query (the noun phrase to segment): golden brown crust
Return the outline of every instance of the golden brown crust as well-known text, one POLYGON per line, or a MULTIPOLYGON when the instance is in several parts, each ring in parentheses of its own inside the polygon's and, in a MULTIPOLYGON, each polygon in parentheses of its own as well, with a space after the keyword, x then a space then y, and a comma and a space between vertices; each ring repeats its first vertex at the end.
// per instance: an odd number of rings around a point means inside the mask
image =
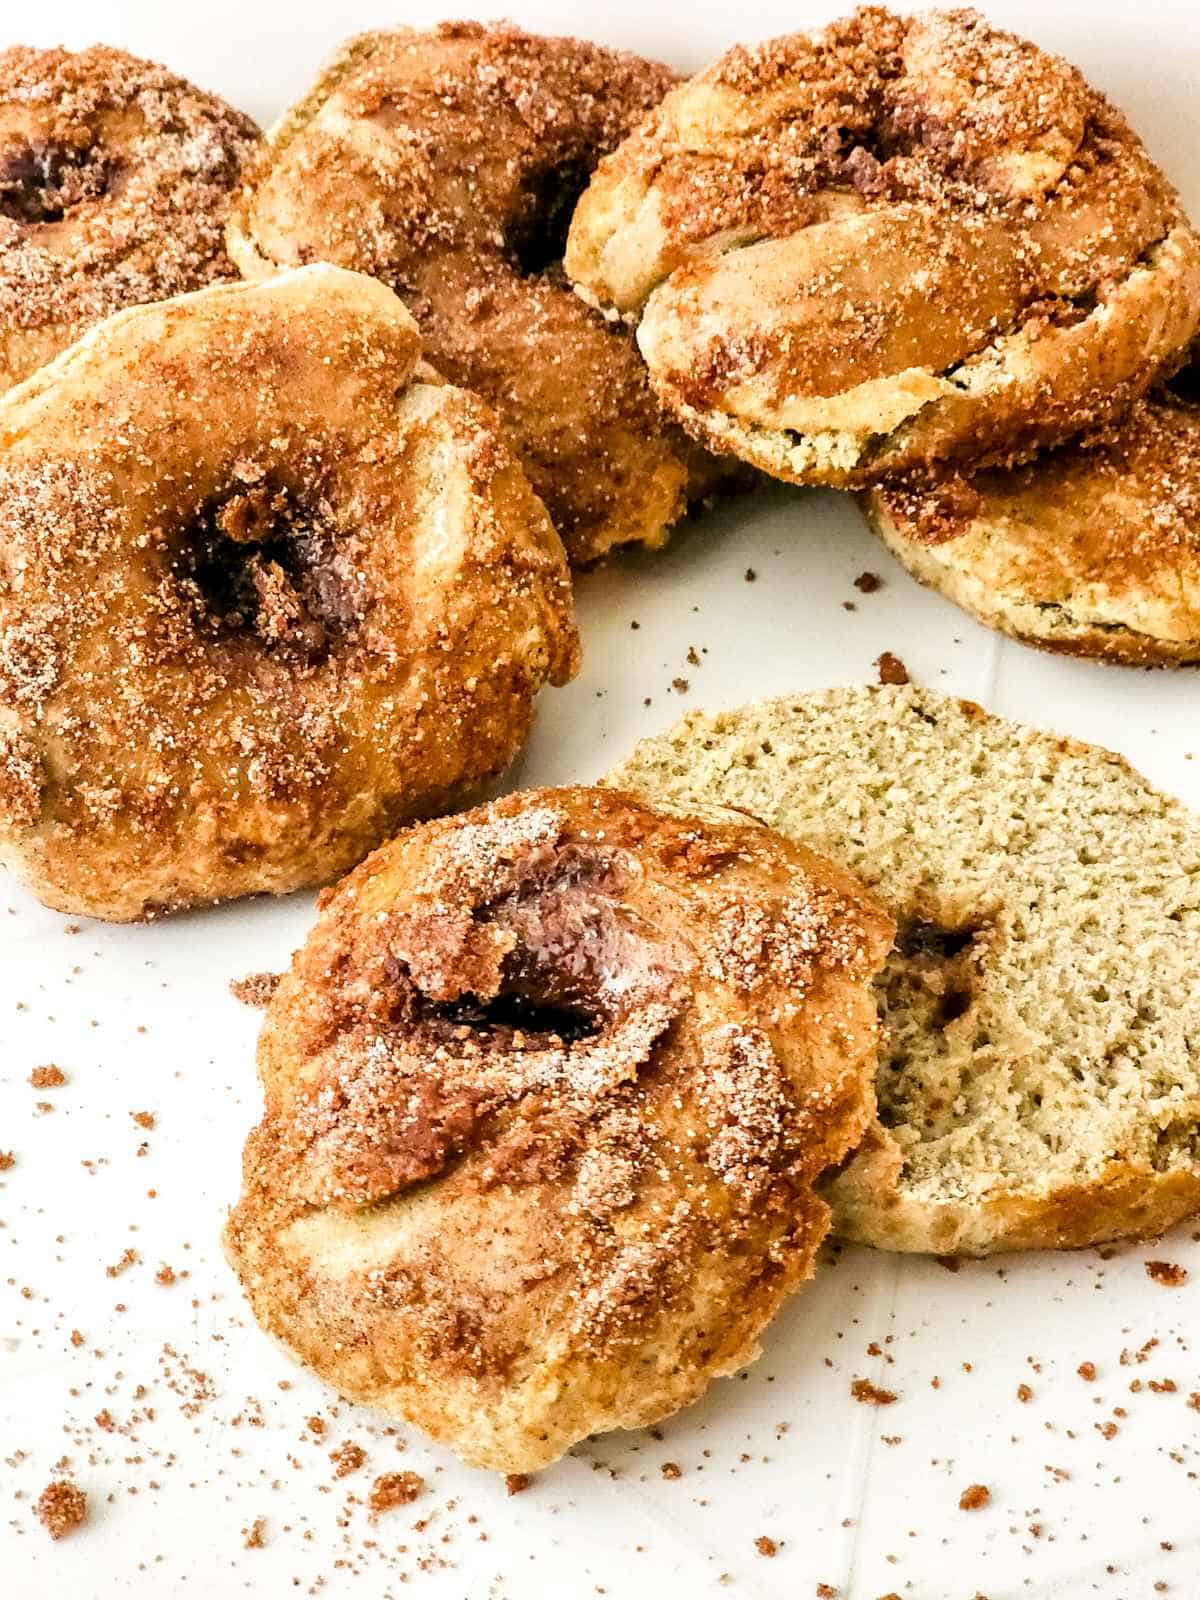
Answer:
POLYGON ((331 881, 403 821, 444 808, 505 767, 523 743, 538 687, 570 677, 578 660, 569 582, 560 542, 481 401, 459 390, 411 381, 420 339, 404 307, 377 281, 320 265, 258 285, 233 285, 118 314, 0 401, 0 851, 37 894, 56 908, 121 920, 236 895, 331 881))
POLYGON ((1200 664, 1200 399, 1194 394, 1194 366, 1181 375, 1178 388, 1160 388, 1112 426, 1018 468, 888 484, 871 491, 862 501, 869 520, 899 559, 919 578, 991 626, 1046 649, 1140 666, 1200 664))
POLYGON ((1067 64, 961 10, 908 18, 866 7, 823 31, 734 50, 670 95, 625 144, 602 164, 576 210, 565 256, 568 274, 590 297, 642 315, 639 340, 658 392, 696 438, 792 481, 861 485, 914 465, 955 457, 1008 461, 1114 416, 1179 360, 1200 319, 1200 248, 1172 189, 1117 111, 1067 64))
POLYGON ((758 1336, 785 1295, 807 1276, 829 1218, 812 1184, 855 1143, 871 1114, 876 1025, 869 984, 891 941, 891 922, 851 876, 761 830, 665 819, 624 795, 582 789, 533 791, 404 833, 323 898, 317 924, 274 997, 258 1050, 266 1116, 246 1145, 244 1194, 229 1223, 228 1247, 260 1323, 344 1393, 409 1418, 477 1464, 514 1472, 546 1465, 577 1439, 602 1428, 643 1425, 696 1398, 713 1378, 752 1359, 758 1336))
POLYGON ((508 25, 452 23, 424 32, 400 30, 365 35, 346 44, 311 92, 271 132, 269 149, 248 183, 230 227, 230 249, 246 276, 321 258, 375 274, 401 294, 419 322, 429 359, 444 376, 481 394, 497 408, 513 447, 577 563, 593 560, 620 543, 661 544, 693 494, 709 487, 701 455, 661 413, 627 327, 598 315, 571 293, 556 267, 570 206, 599 156, 614 148, 675 80, 664 66, 571 39, 534 37, 508 25))
POLYGON ((19 382, 104 317, 127 307, 184 293, 236 276, 224 248, 224 231, 234 190, 260 139, 253 121, 159 66, 100 45, 76 52, 16 47, 0 52, 0 388, 19 382))

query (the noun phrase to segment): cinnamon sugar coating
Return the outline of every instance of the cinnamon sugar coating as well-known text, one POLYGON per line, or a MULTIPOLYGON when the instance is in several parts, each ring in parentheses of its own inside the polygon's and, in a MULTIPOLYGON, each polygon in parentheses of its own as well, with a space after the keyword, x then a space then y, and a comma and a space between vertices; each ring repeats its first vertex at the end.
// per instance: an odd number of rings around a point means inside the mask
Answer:
POLYGON ((1200 366, 1193 362, 1171 385, 1160 387, 1111 425, 1020 467, 961 475, 949 473, 886 484, 864 497, 866 515, 889 547, 919 580, 945 594, 987 624, 1042 648, 1140 666, 1200 664, 1200 366))
POLYGON ((570 209, 599 157, 617 146, 676 80, 664 66, 573 39, 535 37, 506 24, 450 23, 422 33, 400 28, 349 40, 310 91, 274 128, 231 221, 229 249, 246 277, 321 259, 377 275, 400 294, 417 319, 431 364, 449 381, 474 389, 498 409, 511 446, 549 510, 573 562, 588 562, 627 542, 661 545, 689 502, 713 489, 721 472, 659 409, 628 327, 585 306, 562 279, 560 261, 570 209))
POLYGON ((530 791, 403 833, 322 898, 319 920, 273 1000, 258 1048, 266 1114, 245 1148, 243 1196, 230 1217, 227 1246, 260 1323, 343 1393, 409 1419, 474 1463, 517 1474, 544 1466, 589 1432, 644 1425, 682 1406, 756 1355, 758 1337, 785 1296, 807 1277, 829 1217, 812 1184, 856 1143, 871 1113, 876 1024, 869 986, 891 943, 892 923, 851 876, 765 830, 667 819, 623 795, 586 789, 530 791))
POLYGON ((17 382, 57 354, 97 321, 121 309, 189 292, 235 275, 223 242, 233 192, 261 139, 253 121, 163 68, 102 45, 75 52, 14 47, 0 52, 0 389, 17 382))
POLYGON ((638 338, 658 393, 695 437, 790 481, 858 485, 935 460, 1010 461, 1112 418, 1179 362, 1200 321, 1200 248, 1171 187, 1119 113, 1068 64, 962 10, 905 18, 869 6, 821 31, 735 49, 675 91, 597 171, 573 218, 566 254, 567 274, 592 300, 642 315, 638 338))
POLYGON ((240 895, 331 881, 403 822, 457 803, 511 762, 528 732, 536 690, 573 674, 578 652, 567 569, 558 535, 498 436, 493 415, 474 395, 413 380, 420 336, 400 302, 376 280, 318 265, 257 285, 232 285, 121 313, 0 400, 0 855, 47 905, 120 921, 240 895))

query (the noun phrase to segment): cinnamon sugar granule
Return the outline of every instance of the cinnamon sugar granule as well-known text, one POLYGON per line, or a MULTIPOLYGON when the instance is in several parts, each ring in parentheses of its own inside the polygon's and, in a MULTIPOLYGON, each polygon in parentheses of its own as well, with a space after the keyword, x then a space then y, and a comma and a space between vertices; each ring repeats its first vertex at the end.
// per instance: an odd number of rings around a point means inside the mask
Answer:
POLYGON ((1116 1436, 1119 1431, 1117 1424, 1111 1421, 1093 1424, 1095 1428, 1106 1440, 1110 1440, 1116 1436))
POLYGON ((757 1551, 761 1556, 772 1558, 777 1554, 779 1547, 777 1541, 767 1535, 759 1535, 754 1542, 757 1551))
POLYGON ((898 1397, 894 1392, 876 1386, 865 1378, 856 1378, 851 1382, 850 1391, 853 1398, 860 1403, 881 1406, 889 1405, 895 1402, 898 1397))
POLYGON ((177 1282, 177 1276, 173 1268, 164 1263, 155 1274, 155 1282, 161 1286, 169 1286, 177 1282))
POLYGON ((815 1590, 815 1594, 818 1600, 836 1600, 840 1592, 837 1587, 823 1582, 817 1582, 815 1590))
POLYGON ((334 1465, 336 1478, 342 1478, 360 1469, 366 1461, 366 1452, 359 1444, 348 1441, 330 1453, 330 1459, 334 1465))
POLYGON ((676 1462, 672 1461, 668 1461, 661 1464, 660 1471, 663 1478, 669 1480, 676 1480, 682 1477, 682 1470, 676 1462))
POLYGON ((1033 1398, 1033 1389, 1027 1384, 1022 1382, 1018 1386, 1016 1391, 1018 1400, 1023 1403, 1027 1403, 1033 1398))
POLYGON ((36 1508, 39 1519, 54 1540, 58 1540, 72 1533, 86 1521, 88 1509, 87 1495, 73 1482, 65 1479, 52 1481, 44 1488, 39 1497, 36 1508))
POLYGON ((247 1550, 264 1548, 266 1543, 265 1537, 266 1521, 265 1517, 258 1517, 249 1527, 242 1530, 243 1546, 247 1550))
POLYGON ((1200 1391, 1193 1391, 1188 1395, 1187 1405, 1192 1409, 1200 1412, 1200 1391))
POLYGON ((991 1496, 989 1488, 982 1484, 973 1484, 963 1491, 958 1502, 960 1510, 972 1511, 984 1508, 990 1501, 991 1496))
POLYGON ((268 1005, 283 977, 282 973, 259 972, 248 975, 240 979, 231 980, 228 987, 233 997, 245 1006, 261 1008, 268 1005))
POLYGON ((156 1117, 154 1113, 149 1111, 133 1111, 130 1115, 135 1124, 141 1128, 152 1131, 156 1125, 156 1117))
POLYGON ((910 682, 910 676, 904 663, 896 654, 885 650, 877 659, 875 664, 877 668, 880 685, 903 685, 910 682))
POLYGON ((29 1082, 31 1086, 40 1089, 54 1088, 64 1085, 67 1081, 66 1075, 61 1068, 54 1064, 48 1064, 36 1067, 30 1073, 29 1082))
POLYGON ((1180 1287, 1188 1280, 1188 1270, 1179 1264, 1160 1260, 1152 1260, 1145 1263, 1146 1274, 1156 1283, 1165 1287, 1180 1287))
POLYGON ((529 1473, 513 1473, 506 1475, 505 1481, 507 1494, 511 1496, 525 1492, 531 1486, 532 1478, 529 1473))
POLYGON ((324 1436, 327 1431, 327 1423, 325 1419, 316 1415, 308 1417, 306 1425, 309 1430, 315 1437, 320 1438, 324 1436))
POLYGON ((118 1277, 136 1263, 139 1259, 136 1251, 130 1247, 125 1250, 119 1260, 105 1269, 107 1277, 112 1278, 118 1277))
POLYGON ((373 1482, 368 1499, 368 1504, 372 1512, 381 1512, 412 1503, 421 1493, 425 1487, 424 1478, 410 1470, 379 1475, 373 1482))
POLYGON ((16 1160, 15 1153, 11 1151, 0 1151, 0 1172, 5 1172, 10 1170, 15 1166, 16 1160))
POLYGON ((1088 1382, 1095 1381, 1097 1374, 1097 1370, 1094 1363, 1090 1361, 1083 1361, 1077 1368, 1077 1374, 1083 1379, 1088 1382))

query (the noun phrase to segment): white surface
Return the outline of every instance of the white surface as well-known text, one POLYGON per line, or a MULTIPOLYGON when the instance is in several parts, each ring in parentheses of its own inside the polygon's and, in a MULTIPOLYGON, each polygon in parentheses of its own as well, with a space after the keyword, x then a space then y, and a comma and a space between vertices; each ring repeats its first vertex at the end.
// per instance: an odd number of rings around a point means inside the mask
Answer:
MULTIPOLYGON (((258 1113, 251 1058, 259 1017, 228 996, 228 979, 283 965, 311 922, 310 900, 241 906, 145 929, 70 928, 10 888, 0 884, 0 1149, 15 1149, 18 1164, 0 1179, 0 1594, 9 1599, 307 1593, 482 1596, 708 1594, 807 1597, 824 1581, 845 1597, 1135 1597, 1200 1595, 1200 1413, 1186 1399, 1199 1385, 1200 1249, 1185 1228, 1156 1247, 962 1266, 847 1252, 779 1318, 755 1367, 651 1435, 613 1436, 580 1448, 518 1499, 406 1429, 403 1456, 375 1421, 293 1369, 251 1326, 216 1241, 224 1210, 237 1188, 241 1138, 258 1113), (88 1529, 52 1546, 31 1506, 62 1454, 93 1503, 88 1529), (372 1526, 359 1504, 373 1475, 402 1464, 427 1476, 427 1494, 372 1526), (212 1392, 188 1415, 164 1375, 164 1344, 210 1376, 212 1392), (369 1465, 335 1485, 326 1452, 349 1437, 368 1448, 369 1465), (1143 1272, 1148 1256, 1191 1265, 1184 1289, 1160 1289, 1143 1272), (900 1395, 883 1410, 853 1403, 849 1383, 864 1375, 900 1395), (31 1068, 53 1060, 70 1075, 67 1087, 40 1093, 27 1084, 31 1068), (989 1508, 960 1513, 958 1495, 975 1481, 991 1487, 989 1508), (243 1550, 241 1529, 265 1516, 265 1548, 243 1550), (1159 1339, 1144 1365, 1120 1366, 1120 1351, 1159 1339), (130 1245, 142 1259, 114 1281, 104 1273, 130 1245), (1177 1392, 1128 1391, 1132 1379, 1174 1380, 1177 1392), (161 1288, 153 1274, 164 1260, 191 1277, 161 1288), (1110 1441, 1096 1429, 1120 1405, 1129 1412, 1110 1441), (312 1413, 331 1418, 325 1442, 304 1435, 312 1413), (762 1533, 781 1542, 773 1561, 753 1548, 762 1533), (264 1425, 231 1422, 259 1400, 264 1425), (91 1423, 104 1406, 127 1435, 91 1423), (129 1119, 146 1108, 159 1120, 147 1133, 129 1119), (1075 1374, 1082 1360, 1096 1362, 1094 1384, 1075 1374), (678 1462, 683 1477, 664 1481, 661 1462, 678 1462)), ((707 517, 663 556, 623 559, 579 585, 587 664, 574 686, 544 698, 539 729, 515 782, 589 779, 688 706, 727 706, 763 694, 869 679, 881 649, 898 652, 918 681, 1121 750, 1162 785, 1200 803, 1199 680, 1053 660, 999 640, 908 580, 837 497, 779 491, 707 517), (885 575, 883 590, 861 597, 851 581, 865 567, 885 575)), ((183 5, 44 2, 0 11, 0 40, 81 45, 98 38, 156 56, 266 119, 303 86, 321 56, 347 31, 396 19, 387 6, 290 0, 183 5)), ((1198 209, 1196 26, 1191 5, 1100 5, 993 5, 991 14, 1066 52, 1121 102, 1198 209)), ((738 34, 739 18, 717 4, 621 4, 501 6, 529 26, 591 34, 693 67, 738 34)), ((760 5, 746 22, 756 38, 835 13, 807 3, 760 5)), ((405 21, 453 12, 417 6, 405 21)))

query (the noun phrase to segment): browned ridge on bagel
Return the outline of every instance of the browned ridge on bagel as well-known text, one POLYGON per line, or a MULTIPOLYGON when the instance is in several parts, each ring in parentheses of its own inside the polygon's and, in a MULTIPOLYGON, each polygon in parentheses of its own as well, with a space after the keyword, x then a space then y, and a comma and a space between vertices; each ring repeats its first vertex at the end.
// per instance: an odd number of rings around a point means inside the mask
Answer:
POLYGON ((658 394, 697 439, 791 481, 854 485, 944 458, 1005 462, 1114 417, 1180 361, 1200 319, 1200 246, 1169 183, 1116 109, 1069 64, 963 10, 903 18, 870 6, 823 30, 732 50, 696 78, 676 88, 597 172, 575 211, 566 254, 567 274, 592 300, 641 317, 639 339, 658 394))

